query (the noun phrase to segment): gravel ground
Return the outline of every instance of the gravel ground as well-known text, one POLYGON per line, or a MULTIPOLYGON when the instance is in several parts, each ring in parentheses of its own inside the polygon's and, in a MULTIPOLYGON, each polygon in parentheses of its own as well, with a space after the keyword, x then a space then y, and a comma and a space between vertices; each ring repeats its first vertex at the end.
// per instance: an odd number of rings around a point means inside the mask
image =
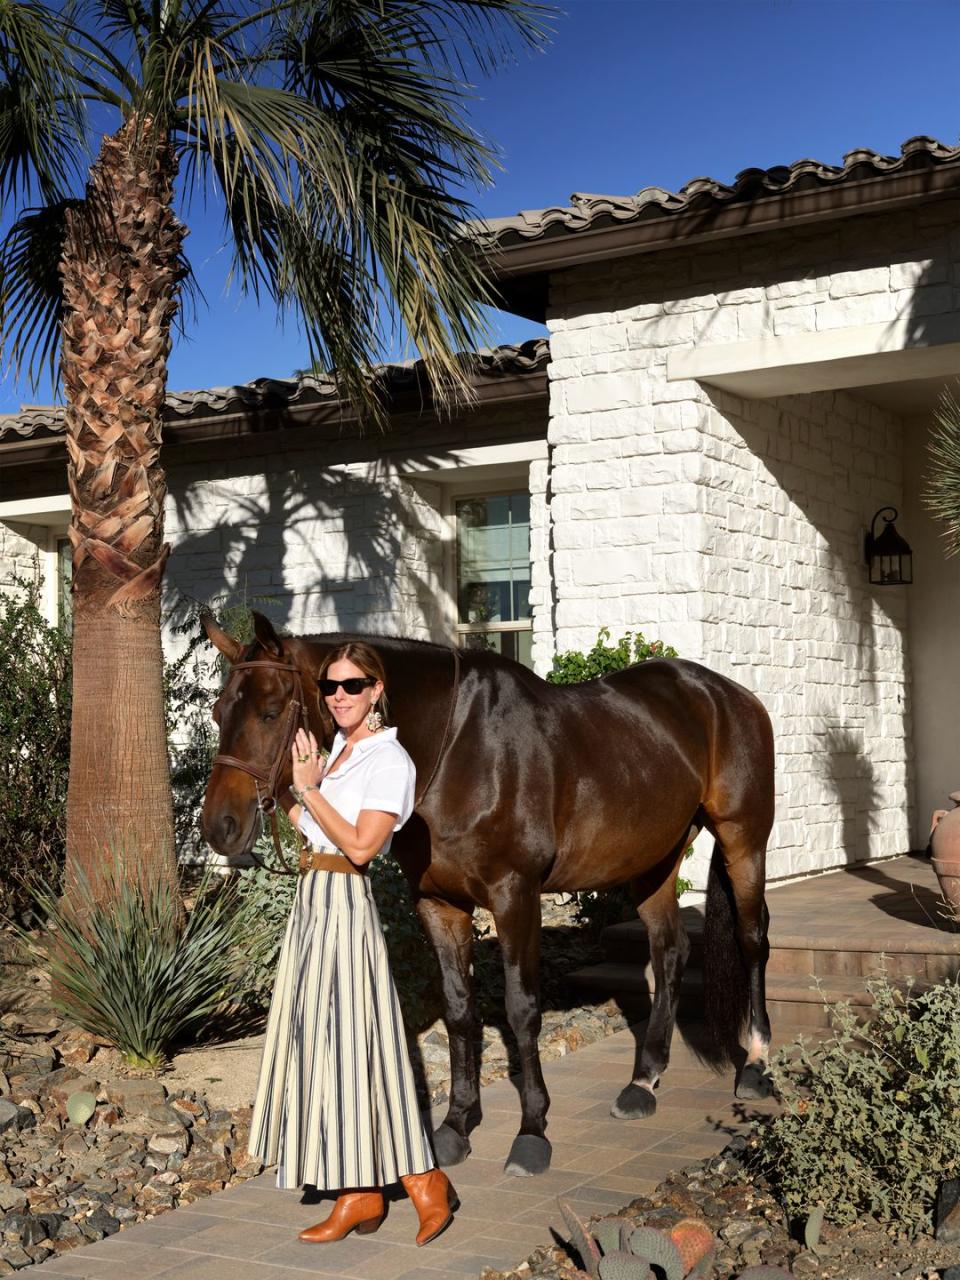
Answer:
MULTIPOLYGON (((791 1233, 780 1206, 762 1179, 745 1177, 741 1160, 747 1140, 739 1137, 718 1157, 693 1164, 668 1176, 654 1192, 631 1201, 614 1218, 667 1230, 683 1219, 701 1219, 714 1234, 718 1245, 713 1280, 733 1280, 748 1268, 762 1264, 781 1267, 789 1275, 817 1280, 960 1280, 960 1245, 944 1245, 928 1234, 912 1238, 868 1220, 840 1229, 825 1223, 816 1250, 804 1248, 791 1233)), ((510 1272, 484 1271, 482 1280, 586 1280, 574 1248, 556 1243, 539 1248, 510 1272)))

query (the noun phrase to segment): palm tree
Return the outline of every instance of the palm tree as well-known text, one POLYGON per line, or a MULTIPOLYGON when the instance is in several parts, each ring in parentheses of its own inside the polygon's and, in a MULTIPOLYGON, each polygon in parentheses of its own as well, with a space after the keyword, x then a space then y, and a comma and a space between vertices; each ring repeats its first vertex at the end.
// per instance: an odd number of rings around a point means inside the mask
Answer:
POLYGON ((314 357, 337 370, 345 391, 376 413, 376 389, 365 371, 377 359, 393 316, 425 360, 437 394, 450 397, 466 386, 455 352, 476 344, 489 291, 480 266, 466 254, 449 252, 460 221, 472 213, 461 191, 488 180, 493 154, 465 123, 465 67, 493 68, 517 46, 540 46, 548 10, 530 0, 284 0, 267 7, 221 0, 82 0, 76 4, 0 0, 0 196, 13 224, 0 247, 0 351, 19 374, 59 365, 66 415, 74 598, 74 685, 67 843, 68 869, 94 876, 110 850, 164 875, 174 874, 173 831, 161 688, 160 589, 168 550, 163 538, 164 475, 159 452, 172 324, 190 278, 179 211, 198 198, 220 201, 240 286, 298 315, 314 357))

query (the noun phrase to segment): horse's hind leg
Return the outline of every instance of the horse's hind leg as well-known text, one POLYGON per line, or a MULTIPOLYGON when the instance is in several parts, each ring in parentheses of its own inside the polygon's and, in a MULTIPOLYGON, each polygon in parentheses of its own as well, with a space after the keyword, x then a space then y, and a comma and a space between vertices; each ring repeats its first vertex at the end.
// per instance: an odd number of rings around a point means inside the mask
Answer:
POLYGON ((653 1003, 644 1038, 637 1074, 620 1094, 610 1109, 614 1117, 635 1119, 653 1115, 657 1105, 654 1089, 660 1076, 668 1064, 682 977, 690 946, 680 915, 676 891, 677 874, 686 848, 697 832, 694 827, 674 851, 652 871, 634 881, 634 890, 638 898, 638 914, 646 928, 655 983, 653 1003))
POLYGON ((735 932, 746 971, 749 1007, 747 1056, 736 1089, 737 1096, 746 1099, 766 1098, 772 1091, 772 1081, 767 1068, 770 1050, 771 1030, 766 1004, 765 973, 769 952, 768 930, 769 916, 764 897, 766 844, 768 829, 758 834, 751 822, 723 821, 715 824, 715 832, 735 912, 735 932))
POLYGON ((422 898, 417 901, 418 913, 425 930, 437 953, 440 963, 444 1017, 450 1043, 451 1079, 450 1099, 446 1117, 433 1135, 434 1152, 441 1167, 461 1163, 470 1152, 469 1132, 480 1121, 479 1070, 475 1044, 474 992, 471 970, 473 937, 472 930, 472 912, 438 899, 422 898))
POLYGON ((504 964, 506 1008, 509 1023, 517 1042, 521 1072, 521 1125, 504 1167, 505 1172, 521 1176, 543 1173, 549 1168, 553 1148, 545 1136, 546 1118, 549 1101, 540 1063, 538 1041, 542 1021, 539 998, 539 973, 541 930, 539 886, 513 876, 497 884, 490 893, 490 903, 494 916, 504 964))

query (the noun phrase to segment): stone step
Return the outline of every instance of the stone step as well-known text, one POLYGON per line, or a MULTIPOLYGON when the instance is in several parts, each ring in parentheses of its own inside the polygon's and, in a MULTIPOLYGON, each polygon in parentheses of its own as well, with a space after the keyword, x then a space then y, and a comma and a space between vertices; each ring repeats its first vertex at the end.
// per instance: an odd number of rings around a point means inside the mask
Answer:
POLYGON ((876 976, 884 972, 894 978, 914 978, 921 981, 934 982, 960 976, 960 953, 948 951, 881 952, 877 950, 875 942, 873 949, 837 949, 824 947, 772 945, 768 964, 767 975, 837 977, 857 977, 876 976))
MULTIPOLYGON (((646 965, 649 959, 649 949, 646 928, 639 919, 606 926, 601 935, 601 943, 605 957, 608 961, 646 965)), ((703 914, 702 909, 697 907, 681 908, 681 918, 691 946, 690 963, 698 962, 702 954, 703 914)))
MULTIPOLYGON (((810 975, 767 972, 767 999, 769 1016, 774 1024, 802 1027, 828 1027, 830 1023, 825 1001, 832 1004, 843 999, 866 1015, 872 1002, 864 975, 823 975, 818 982, 810 975)), ((578 994, 589 1001, 601 1001, 614 998, 621 1002, 629 1015, 643 1016, 648 1012, 654 985, 650 967, 610 961, 582 968, 568 975, 567 980, 578 994)), ((702 1012, 703 978, 700 969, 688 966, 681 985, 680 1006, 682 1011, 691 1014, 702 1012)), ((915 985, 923 990, 930 983, 921 980, 915 985)))

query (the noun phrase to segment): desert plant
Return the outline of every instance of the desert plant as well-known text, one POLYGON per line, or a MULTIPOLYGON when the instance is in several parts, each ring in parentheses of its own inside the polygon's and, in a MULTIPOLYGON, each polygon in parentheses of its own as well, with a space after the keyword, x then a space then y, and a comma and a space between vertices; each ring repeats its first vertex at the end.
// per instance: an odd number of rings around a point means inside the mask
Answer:
POLYGON ((947 390, 941 395, 934 413, 934 425, 930 433, 928 448, 931 466, 925 478, 924 503, 945 526, 943 533, 946 553, 951 556, 960 552, 960 406, 953 391, 947 390))
MULTIPOLYGON (((614 644, 610 644, 610 629, 602 627, 592 648, 585 652, 573 650, 555 655, 552 668, 545 678, 552 684, 579 683, 608 675, 652 658, 676 658, 677 650, 661 641, 647 641, 642 633, 627 632, 614 644)), ((603 891, 584 890, 576 894, 578 918, 596 935, 608 925, 636 918, 636 913, 629 887, 622 886, 603 891)), ((677 896, 692 888, 691 882, 680 875, 677 881, 677 896)))
POLYGON ((800 1039, 780 1052, 773 1067, 783 1105, 782 1113, 759 1128, 750 1160, 753 1169, 766 1175, 780 1196, 790 1217, 806 1219, 813 1204, 826 1205, 826 1218, 843 1226, 864 1214, 917 1231, 929 1228, 937 1190, 943 1179, 958 1175, 960 1160, 960 987, 953 979, 922 992, 901 990, 885 975, 867 981, 874 1004, 869 1024, 859 1022, 848 1002, 831 1006, 834 1033, 821 1043, 809 1044, 800 1039))
POLYGON ((49 624, 42 614, 39 569, 31 580, 16 579, 13 590, 0 596, 0 913, 19 917, 31 907, 30 880, 38 874, 57 886, 64 862, 65 810, 69 762, 71 641, 67 629, 49 624))
POLYGON ((628 1219, 613 1217, 603 1218, 590 1229, 567 1202, 559 1201, 561 1211, 571 1235, 571 1243, 588 1275, 597 1280, 705 1280, 711 1273, 716 1252, 716 1242, 713 1234, 704 1222, 696 1219, 685 1219, 666 1230, 635 1224, 628 1219))
POLYGON ((256 961, 263 938, 260 919, 249 903, 240 901, 235 888, 209 876, 203 879, 188 910, 181 909, 177 888, 161 875, 130 876, 128 868, 136 862, 129 856, 114 853, 95 883, 78 871, 69 894, 61 899, 49 884, 34 889, 47 927, 39 935, 17 930, 20 939, 47 968, 52 984, 51 1002, 70 1022, 112 1042, 131 1066, 154 1068, 161 1066, 173 1049, 233 1005, 244 991, 247 966, 256 961))

